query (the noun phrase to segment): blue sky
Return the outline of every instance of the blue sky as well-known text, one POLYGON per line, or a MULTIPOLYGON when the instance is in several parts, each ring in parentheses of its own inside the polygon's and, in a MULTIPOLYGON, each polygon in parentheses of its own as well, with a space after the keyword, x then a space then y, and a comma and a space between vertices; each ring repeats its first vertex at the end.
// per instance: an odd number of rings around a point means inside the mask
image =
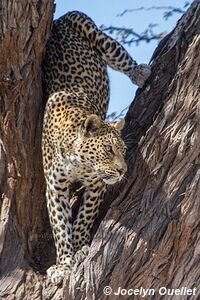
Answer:
MULTIPOLYGON (((82 11, 92 18, 98 26, 103 24, 107 26, 111 25, 129 27, 133 28, 135 31, 140 33, 146 29, 149 23, 156 23, 160 25, 156 29, 157 32, 164 31, 169 32, 175 27, 177 20, 181 17, 177 13, 166 21, 163 18, 163 10, 143 11, 139 11, 125 14, 122 18, 116 15, 127 9, 131 9, 138 8, 142 6, 148 7, 153 6, 168 6, 183 7, 185 0, 151 0, 153 1, 145 0, 113 0, 115 1, 107 0, 96 1, 92 0, 70 0, 66 1, 60 0, 56 0, 56 11, 54 17, 55 19, 66 13, 67 11, 76 10, 82 11)), ((119 72, 113 71, 109 68, 109 73, 111 89, 111 93, 109 109, 108 113, 115 112, 119 112, 132 103, 137 87, 130 82, 129 78, 119 72)), ((135 60, 139 63, 148 63, 158 43, 156 40, 150 43, 140 43, 138 47, 134 44, 131 46, 125 46, 125 47, 135 60)))

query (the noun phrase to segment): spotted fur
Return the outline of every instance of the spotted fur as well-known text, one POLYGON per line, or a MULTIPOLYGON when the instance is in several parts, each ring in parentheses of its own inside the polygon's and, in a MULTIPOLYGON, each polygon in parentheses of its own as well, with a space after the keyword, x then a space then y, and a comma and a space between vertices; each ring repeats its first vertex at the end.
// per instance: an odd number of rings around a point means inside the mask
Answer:
POLYGON ((49 268, 47 273, 52 282, 60 283, 64 276, 69 276, 75 263, 83 260, 88 253, 90 240, 90 231, 106 190, 106 184, 114 184, 122 179, 127 169, 124 157, 126 148, 120 134, 123 124, 123 120, 111 125, 104 121, 107 110, 109 97, 109 84, 107 72, 107 65, 128 75, 133 82, 141 86, 150 74, 149 66, 137 64, 120 44, 99 30, 91 19, 81 12, 70 12, 54 22, 52 33, 47 45, 45 61, 45 75, 46 89, 49 96, 46 106, 44 118, 42 143, 44 172, 46 181, 46 194, 49 216, 57 251, 57 263, 49 268), (70 188, 77 180, 84 188, 83 203, 73 223, 70 202, 70 188))

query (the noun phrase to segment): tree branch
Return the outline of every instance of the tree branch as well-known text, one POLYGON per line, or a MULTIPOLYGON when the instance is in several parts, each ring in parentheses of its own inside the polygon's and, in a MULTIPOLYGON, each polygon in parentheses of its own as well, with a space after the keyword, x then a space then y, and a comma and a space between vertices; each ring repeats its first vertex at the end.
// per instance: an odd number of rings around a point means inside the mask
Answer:
POLYGON ((161 40, 166 34, 166 32, 156 33, 154 32, 154 28, 158 25, 156 24, 149 24, 147 29, 144 32, 140 33, 135 32, 132 28, 128 28, 112 26, 107 27, 103 25, 100 26, 101 30, 102 30, 109 33, 110 34, 115 34, 116 39, 120 42, 120 43, 129 45, 129 46, 134 43, 137 45, 141 42, 143 41, 147 43, 151 42, 153 40, 161 40))
MULTIPOLYGON (((134 43, 134 44, 139 45, 139 43, 143 41, 147 43, 148 43, 154 40, 161 40, 166 34, 166 32, 163 32, 157 33, 153 30, 159 25, 157 24, 151 23, 144 32, 140 33, 136 32, 133 28, 129 28, 112 26, 108 26, 102 25, 101 28, 103 31, 107 31, 110 34, 114 34, 117 40, 123 44, 126 44, 130 46, 130 45, 134 43)), ((123 16, 128 13, 136 12, 141 11, 162 10, 166 10, 163 16, 165 20, 166 20, 174 14, 174 13, 183 14, 185 13, 185 9, 183 9, 179 7, 167 6, 157 6, 145 7, 143 6, 138 8, 132 9, 126 9, 121 13, 116 16, 123 16)), ((191 3, 187 1, 186 0, 184 7, 185 8, 191 3)))

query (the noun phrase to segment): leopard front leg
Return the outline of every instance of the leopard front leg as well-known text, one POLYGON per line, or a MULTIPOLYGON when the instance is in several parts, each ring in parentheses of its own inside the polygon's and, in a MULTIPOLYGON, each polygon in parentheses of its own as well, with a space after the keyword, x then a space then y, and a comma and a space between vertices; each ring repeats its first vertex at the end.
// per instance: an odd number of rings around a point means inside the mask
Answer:
POLYGON ((75 259, 78 264, 85 259, 84 258, 88 255, 89 249, 90 239, 90 233, 95 219, 98 214, 99 207, 103 199, 106 188, 105 184, 100 178, 96 177, 87 181, 87 178, 83 179, 83 184, 85 187, 85 191, 83 197, 83 204, 80 208, 77 216, 73 224, 73 242, 75 253, 75 259))
POLYGON ((68 187, 69 185, 66 181, 64 187, 60 186, 55 181, 52 185, 53 180, 51 180, 51 184, 47 184, 46 196, 47 198, 47 204, 50 221, 51 226, 55 243, 57 255, 56 265, 51 266, 47 271, 47 275, 53 283, 58 284, 62 281, 64 277, 69 277, 71 273, 74 263, 74 253, 72 241, 72 220, 71 209, 68 197, 68 187))

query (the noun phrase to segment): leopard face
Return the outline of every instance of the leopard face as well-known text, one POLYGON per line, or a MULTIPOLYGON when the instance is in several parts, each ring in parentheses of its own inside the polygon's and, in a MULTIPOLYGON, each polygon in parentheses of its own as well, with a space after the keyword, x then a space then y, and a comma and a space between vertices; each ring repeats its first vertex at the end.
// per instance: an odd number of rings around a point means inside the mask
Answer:
POLYGON ((99 117, 95 115, 90 115, 84 122, 80 127, 78 137, 75 142, 74 153, 76 157, 80 164, 91 169, 91 172, 99 177, 107 184, 113 184, 121 180, 126 172, 127 168, 124 158, 126 150, 126 147, 120 135, 120 132, 124 125, 124 121, 119 121, 113 124, 109 124, 104 121, 99 117))

